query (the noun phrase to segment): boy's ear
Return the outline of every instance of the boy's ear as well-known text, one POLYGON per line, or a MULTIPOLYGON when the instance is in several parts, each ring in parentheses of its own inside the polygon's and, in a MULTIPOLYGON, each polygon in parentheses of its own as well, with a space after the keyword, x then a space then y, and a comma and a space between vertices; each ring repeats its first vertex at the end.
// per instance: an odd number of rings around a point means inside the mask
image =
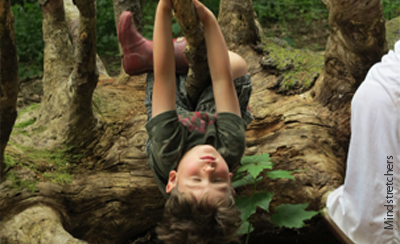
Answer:
POLYGON ((172 170, 171 172, 170 170, 168 182, 166 186, 166 192, 169 193, 176 187, 177 181, 177 172, 174 170, 172 170))

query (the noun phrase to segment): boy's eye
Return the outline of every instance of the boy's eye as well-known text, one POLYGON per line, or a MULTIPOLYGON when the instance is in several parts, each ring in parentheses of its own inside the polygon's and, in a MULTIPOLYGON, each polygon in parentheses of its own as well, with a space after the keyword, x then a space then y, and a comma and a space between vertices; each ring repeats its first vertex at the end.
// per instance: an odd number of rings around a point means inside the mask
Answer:
POLYGON ((196 182, 200 182, 202 180, 199 178, 192 178, 192 180, 196 182))
POLYGON ((223 182, 223 179, 219 178, 217 178, 212 181, 218 183, 219 182, 223 182))

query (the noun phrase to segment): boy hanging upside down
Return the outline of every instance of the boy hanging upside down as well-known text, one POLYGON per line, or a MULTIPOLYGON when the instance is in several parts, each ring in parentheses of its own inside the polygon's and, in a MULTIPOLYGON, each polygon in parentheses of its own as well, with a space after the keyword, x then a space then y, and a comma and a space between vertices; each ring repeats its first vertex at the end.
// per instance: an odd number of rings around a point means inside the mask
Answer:
POLYGON ((203 25, 212 84, 204 90, 196 105, 191 103, 184 88, 185 76, 178 76, 187 72, 188 64, 183 54, 186 40, 172 40, 171 19, 171 0, 160 0, 157 8, 153 38, 154 42, 146 40, 137 32, 130 11, 121 14, 118 26, 118 37, 124 51, 124 67, 127 73, 132 75, 152 71, 154 66, 154 73, 148 73, 145 104, 148 114, 148 122, 146 126, 149 136, 147 151, 149 158, 149 165, 154 175, 157 184, 167 200, 162 221, 157 228, 158 237, 166 243, 178 244, 227 243, 238 240, 236 232, 240 225, 240 213, 234 205, 233 190, 230 170, 239 164, 245 148, 245 129, 253 118, 248 109, 248 103, 251 91, 250 77, 247 73, 247 64, 239 55, 228 51, 216 19, 212 12, 197 0, 192 0, 199 19, 203 25))

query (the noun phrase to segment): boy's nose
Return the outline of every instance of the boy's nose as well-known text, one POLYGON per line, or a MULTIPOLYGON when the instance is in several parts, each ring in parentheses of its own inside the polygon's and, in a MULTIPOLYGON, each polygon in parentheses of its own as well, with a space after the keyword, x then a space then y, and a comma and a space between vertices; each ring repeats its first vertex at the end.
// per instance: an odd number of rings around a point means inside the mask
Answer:
POLYGON ((215 170, 215 165, 213 164, 206 164, 205 166, 204 164, 203 171, 206 172, 211 172, 215 170))

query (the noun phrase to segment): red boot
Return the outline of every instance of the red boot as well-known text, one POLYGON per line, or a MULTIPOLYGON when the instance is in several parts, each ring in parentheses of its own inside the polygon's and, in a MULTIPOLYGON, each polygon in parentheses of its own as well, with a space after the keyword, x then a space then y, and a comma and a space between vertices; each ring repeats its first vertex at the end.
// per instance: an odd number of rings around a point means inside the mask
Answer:
MULTIPOLYGON (((132 13, 128 11, 124 11, 119 18, 118 27, 118 38, 123 50, 123 65, 125 72, 131 75, 135 75, 154 71, 153 70, 153 42, 146 39, 139 33, 138 33, 133 21, 132 13)), ((188 62, 183 53, 186 45, 186 38, 179 38, 174 40, 176 66, 176 72, 179 74, 186 74, 188 69, 188 62)))
POLYGON ((134 75, 149 72, 153 70, 153 46, 152 42, 147 40, 139 33, 138 33, 133 21, 132 13, 128 11, 124 11, 120 16, 118 24, 118 38, 123 50, 123 66, 126 72, 130 75, 134 75))

